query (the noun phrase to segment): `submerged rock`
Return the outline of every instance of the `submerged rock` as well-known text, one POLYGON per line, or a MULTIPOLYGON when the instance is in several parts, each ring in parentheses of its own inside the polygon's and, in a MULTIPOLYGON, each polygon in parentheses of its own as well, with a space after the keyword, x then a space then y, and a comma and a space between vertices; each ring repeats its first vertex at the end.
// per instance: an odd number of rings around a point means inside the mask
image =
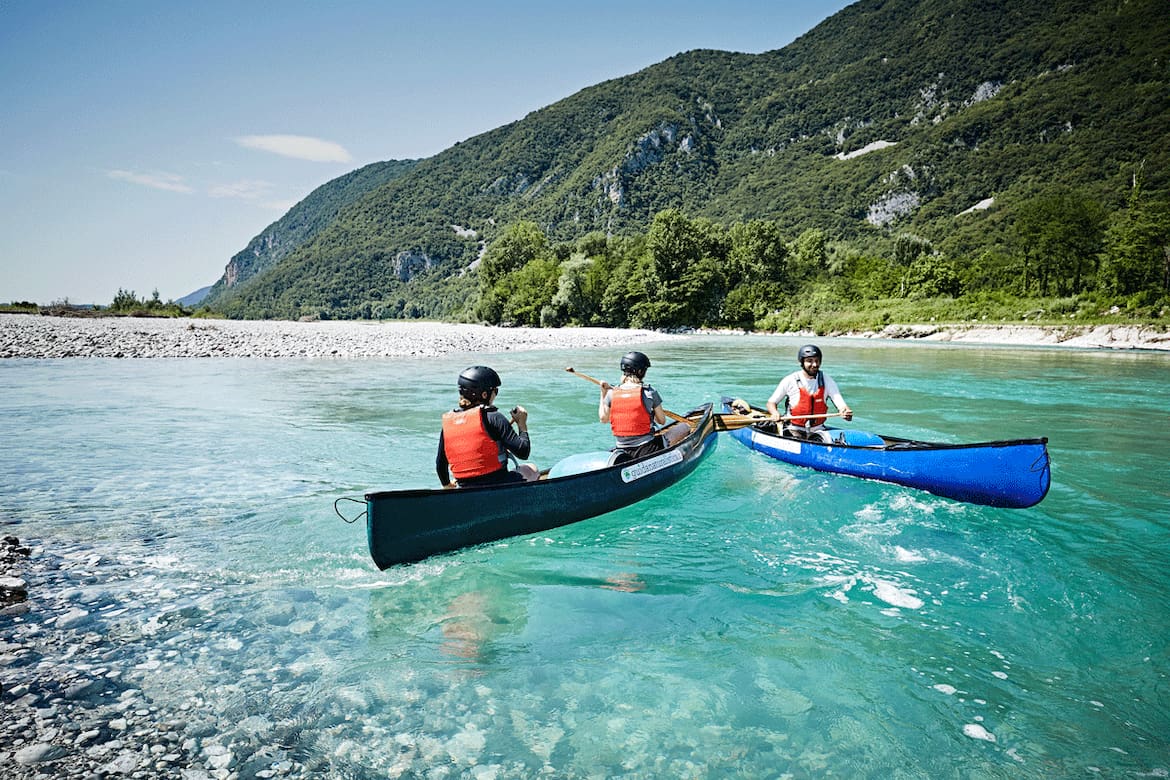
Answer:
POLYGON ((60 758, 66 754, 65 748, 56 745, 45 743, 36 743, 16 750, 14 757, 15 761, 19 764, 25 765, 38 764, 53 761, 60 758))

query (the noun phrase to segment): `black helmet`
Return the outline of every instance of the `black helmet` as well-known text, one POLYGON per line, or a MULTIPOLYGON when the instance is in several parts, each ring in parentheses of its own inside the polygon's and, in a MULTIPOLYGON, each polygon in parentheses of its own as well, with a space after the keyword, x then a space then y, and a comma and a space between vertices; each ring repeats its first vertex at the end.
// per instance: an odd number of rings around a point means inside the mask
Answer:
POLYGON ((458 385, 461 389, 488 390, 498 388, 501 384, 500 376, 490 367, 476 365, 466 369, 458 376, 458 385))
POLYGON ((801 347, 798 351, 798 363, 802 363, 806 358, 815 357, 823 360, 822 351, 815 345, 809 344, 801 347))
POLYGON ((621 358, 620 364, 620 368, 624 373, 642 376, 651 365, 650 359, 643 353, 636 351, 630 351, 621 358))

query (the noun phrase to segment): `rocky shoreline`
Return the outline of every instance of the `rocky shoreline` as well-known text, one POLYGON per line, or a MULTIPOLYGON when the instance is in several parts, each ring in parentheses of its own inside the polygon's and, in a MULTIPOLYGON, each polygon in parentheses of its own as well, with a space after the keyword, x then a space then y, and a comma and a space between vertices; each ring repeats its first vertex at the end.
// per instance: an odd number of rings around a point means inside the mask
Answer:
POLYGON ((571 347, 597 347, 676 338, 656 331, 594 328, 541 329, 537 328, 502 328, 468 324, 409 321, 326 321, 322 322, 210 320, 200 319, 103 317, 83 318, 9 314, 0 314, 0 358, 349 358, 422 357, 461 352, 498 352, 571 347))
POLYGON ((891 325, 879 332, 850 334, 867 338, 905 339, 938 342, 969 343, 1029 346, 1054 346, 1099 349, 1149 350, 1170 350, 1170 332, 1146 326, 1110 325, 1084 326, 1052 326, 961 324, 930 325, 891 325))
MULTIPOLYGON (((258 321, 106 317, 85 318, 0 314, 0 358, 328 358, 422 357, 461 352, 501 352, 539 349, 600 347, 680 338, 676 335, 656 331, 595 328, 506 328, 467 324, 409 321, 330 321, 326 322, 258 321)), ((902 339, 933 342, 1170 351, 1170 332, 1141 325, 1051 326, 965 324, 891 325, 879 331, 840 334, 852 338, 902 339)))

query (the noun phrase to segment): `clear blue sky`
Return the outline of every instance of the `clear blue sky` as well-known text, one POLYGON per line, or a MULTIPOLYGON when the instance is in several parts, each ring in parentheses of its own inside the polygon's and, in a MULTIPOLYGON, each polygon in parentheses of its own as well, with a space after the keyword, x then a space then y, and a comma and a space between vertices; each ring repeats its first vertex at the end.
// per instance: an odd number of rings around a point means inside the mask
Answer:
POLYGON ((538 0, 429 2, 201 0, 197 2, 130 0, 0 0, 0 301, 110 303, 120 287, 147 298, 156 288, 164 300, 180 297, 215 281, 232 255, 318 185, 372 161, 427 157, 604 80, 628 75, 683 51, 704 48, 756 53, 783 47, 847 4, 844 0, 677 0, 667 4, 611 0, 566 4, 538 0))

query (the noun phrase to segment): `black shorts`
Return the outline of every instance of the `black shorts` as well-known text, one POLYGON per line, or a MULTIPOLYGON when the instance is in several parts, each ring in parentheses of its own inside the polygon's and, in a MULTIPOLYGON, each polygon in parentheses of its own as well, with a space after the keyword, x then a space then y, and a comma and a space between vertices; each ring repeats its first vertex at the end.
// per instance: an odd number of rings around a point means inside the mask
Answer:
POLYGON ((505 469, 500 469, 486 475, 458 480, 458 484, 462 487, 485 486, 507 484, 527 481, 524 476, 518 472, 505 469))

